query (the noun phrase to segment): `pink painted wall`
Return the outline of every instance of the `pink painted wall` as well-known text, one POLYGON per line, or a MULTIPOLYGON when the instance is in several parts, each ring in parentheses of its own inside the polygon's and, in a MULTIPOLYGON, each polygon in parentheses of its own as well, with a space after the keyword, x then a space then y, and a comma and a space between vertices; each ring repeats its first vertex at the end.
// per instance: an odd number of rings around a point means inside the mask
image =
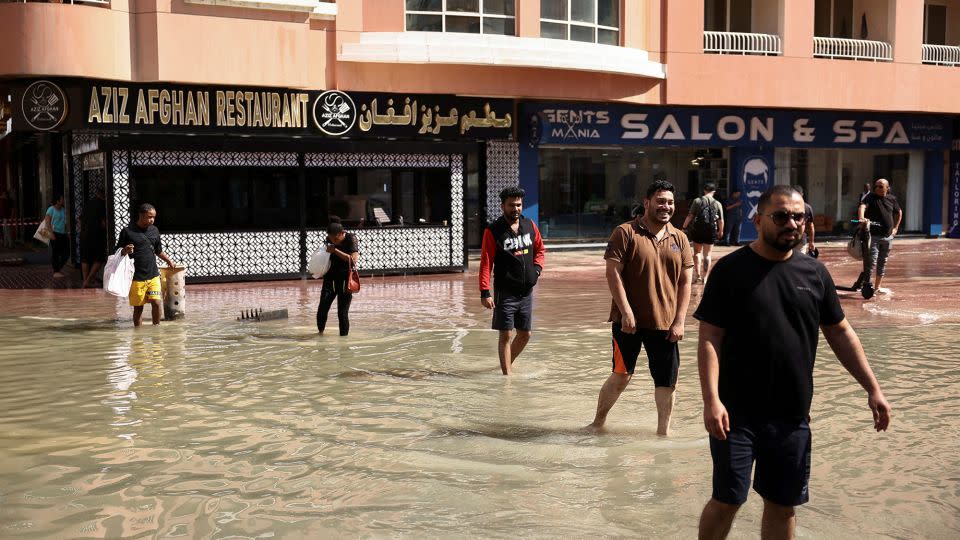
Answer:
POLYGON ((894 33, 894 62, 870 62, 812 58, 814 1, 810 0, 783 0, 784 17, 782 21, 783 56, 773 57, 725 55, 707 55, 702 53, 703 20, 684 16, 691 12, 702 13, 703 0, 671 0, 667 6, 667 79, 665 85, 665 104, 688 105, 908 111, 959 113, 960 103, 945 89, 960 86, 960 68, 921 65, 923 18, 922 2, 913 0, 859 0, 855 6, 855 35, 859 36, 860 9, 872 9, 868 17, 869 38, 874 39, 889 26, 894 33), (877 23, 870 22, 873 13, 879 18, 877 23))
MULTIPOLYGON (((37 3, 2 3, 0 11, 0 78, 35 76, 79 76, 121 80, 275 86, 322 89, 338 87, 352 90, 475 94, 522 98, 571 99, 681 105, 824 108, 960 113, 960 103, 946 89, 960 87, 960 68, 920 65, 924 6, 919 0, 856 0, 854 17, 859 25, 857 10, 867 9, 871 39, 889 31, 894 43, 894 63, 812 59, 814 0, 772 0, 754 14, 765 28, 775 22, 785 48, 781 57, 703 55, 703 0, 621 0, 622 43, 649 51, 651 60, 667 63, 667 81, 615 74, 541 68, 450 65, 366 64, 335 61, 341 44, 359 40, 363 32, 402 32, 404 25, 404 0, 339 0, 337 21, 310 20, 308 14, 187 4, 178 0, 114 0, 111 8, 37 3)), ((518 1, 518 34, 527 37, 539 37, 539 0, 518 1)), ((960 0, 948 0, 950 23, 960 18, 960 0)))
POLYGON ((64 5, 37 3, 0 3, 0 76, 84 76, 117 79, 129 79, 131 75, 130 39, 129 16, 123 11, 76 5, 64 5))

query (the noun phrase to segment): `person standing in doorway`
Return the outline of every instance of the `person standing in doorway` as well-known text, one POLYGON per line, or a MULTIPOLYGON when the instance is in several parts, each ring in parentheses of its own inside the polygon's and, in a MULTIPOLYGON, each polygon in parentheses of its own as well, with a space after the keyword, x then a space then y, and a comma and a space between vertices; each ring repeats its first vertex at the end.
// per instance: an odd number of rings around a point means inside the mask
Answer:
POLYGON ((82 287, 86 288, 95 277, 106 261, 106 206, 103 189, 98 187, 94 198, 88 201, 84 206, 81 218, 80 240, 81 266, 83 281, 82 287))
POLYGON ((863 242, 863 276, 867 283, 863 285, 865 289, 876 267, 876 279, 873 288, 880 294, 889 294, 889 289, 881 288, 881 284, 885 274, 886 264, 893 241, 899 230, 903 215, 902 210, 895 196, 890 193, 890 186, 888 180, 882 178, 875 180, 872 192, 864 196, 858 208, 858 215, 859 225, 868 239, 863 242), (872 223, 876 226, 872 231, 870 227, 872 223))
POLYGON ((742 218, 742 207, 743 203, 741 190, 735 189, 726 202, 724 209, 724 219, 725 225, 724 244, 731 246, 738 246, 739 242, 742 218))
POLYGON ((64 197, 61 195, 56 198, 54 203, 47 209, 44 219, 54 234, 54 237, 50 243, 52 253, 51 260, 54 278, 61 278, 65 276, 61 271, 63 267, 69 259, 69 237, 66 227, 66 221, 65 202, 64 197))
POLYGON ((595 418, 587 428, 596 431, 603 427, 608 413, 632 378, 641 347, 646 350, 649 370, 653 379, 658 417, 657 434, 668 436, 679 369, 679 353, 678 342, 684 336, 684 321, 691 293, 693 258, 686 234, 669 224, 675 210, 674 185, 659 179, 648 188, 642 214, 616 228, 609 239, 604 257, 606 261, 606 279, 613 298, 609 320, 612 324, 613 371, 601 388, 595 418))
POLYGON ((767 190, 760 198, 754 222, 760 238, 719 260, 694 316, 700 321, 698 361, 704 412, 704 424, 708 433, 713 464, 713 495, 703 510, 699 524, 699 539, 726 538, 738 509, 747 499, 754 463, 753 488, 764 500, 761 528, 762 538, 793 538, 796 525, 795 506, 807 503, 811 456, 810 408, 812 399, 814 360, 821 331, 842 365, 866 391, 875 431, 887 430, 891 410, 869 365, 859 339, 843 313, 830 273, 818 260, 795 253, 805 220, 802 196, 789 186, 779 185, 767 190))
POLYGON ((499 332, 498 351, 501 370, 504 375, 512 374, 512 365, 528 343, 532 334, 532 292, 542 272, 545 258, 545 248, 539 231, 535 223, 522 215, 524 190, 518 187, 508 187, 500 192, 502 216, 487 226, 483 234, 479 278, 479 285, 482 307, 493 310, 492 328, 499 332), (491 269, 493 274, 493 295, 491 296, 491 269))
POLYGON ((689 212, 683 223, 683 228, 688 231, 693 247, 695 264, 693 274, 695 282, 705 282, 711 266, 711 253, 713 245, 722 235, 724 230, 723 208, 721 204, 712 197, 717 188, 713 182, 707 182, 704 187, 702 196, 694 199, 690 207, 689 212))
POLYGON ((148 203, 143 203, 138 208, 138 220, 121 230, 115 249, 122 249, 124 254, 132 257, 134 261, 134 270, 133 280, 129 294, 129 301, 133 309, 133 320, 135 328, 141 326, 144 307, 148 302, 151 306, 152 325, 160 325, 162 297, 161 293, 160 274, 156 259, 160 258, 171 268, 176 266, 171 258, 163 252, 159 230, 154 224, 158 213, 154 206, 148 203))
POLYGON ((352 267, 359 259, 358 243, 355 235, 345 231, 339 217, 331 216, 330 223, 327 228, 326 250, 330 255, 330 266, 323 278, 320 301, 318 307, 316 320, 319 333, 323 335, 326 325, 329 311, 334 301, 337 301, 337 313, 340 336, 347 336, 350 328, 349 311, 353 295, 348 289, 347 285, 352 267))

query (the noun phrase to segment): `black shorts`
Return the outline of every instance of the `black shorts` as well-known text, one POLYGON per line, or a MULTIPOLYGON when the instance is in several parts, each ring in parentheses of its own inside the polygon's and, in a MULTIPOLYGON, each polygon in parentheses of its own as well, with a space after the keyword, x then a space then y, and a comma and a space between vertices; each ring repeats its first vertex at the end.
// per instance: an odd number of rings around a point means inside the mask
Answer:
POLYGON ((620 323, 613 323, 612 329, 613 361, 613 372, 621 374, 633 374, 642 347, 646 350, 649 369, 656 387, 674 387, 677 381, 679 366, 679 352, 677 343, 667 340, 668 331, 639 329, 633 334, 627 334, 622 331, 620 323))
POLYGON ((808 489, 811 461, 811 433, 808 423, 804 420, 783 421, 779 420, 749 421, 731 421, 731 430, 724 442, 710 437, 710 445, 713 462, 713 498, 726 504, 739 505, 746 501, 750 484, 751 471, 756 460, 756 472, 753 483, 754 490, 764 499, 783 506, 796 506, 806 503, 809 498, 808 489))
POLYGON ((501 291, 494 289, 494 300, 495 304, 492 323, 492 329, 496 330, 507 331, 514 329, 528 331, 532 330, 532 290, 526 294, 522 295, 501 291))
POLYGON ((699 244, 707 244, 711 245, 715 243, 717 239, 715 233, 696 233, 691 231, 689 238, 691 242, 699 244))

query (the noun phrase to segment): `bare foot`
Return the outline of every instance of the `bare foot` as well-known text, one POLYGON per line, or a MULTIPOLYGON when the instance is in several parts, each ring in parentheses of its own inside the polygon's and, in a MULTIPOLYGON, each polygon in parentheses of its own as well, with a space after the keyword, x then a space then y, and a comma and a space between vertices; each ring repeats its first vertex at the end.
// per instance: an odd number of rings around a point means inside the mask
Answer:
POLYGON ((53 275, 54 278, 63 278, 64 276, 65 275, 60 272, 55 272, 53 275))
POLYGON ((589 433, 597 434, 605 432, 605 427, 601 424, 591 423, 583 428, 583 430, 589 433))

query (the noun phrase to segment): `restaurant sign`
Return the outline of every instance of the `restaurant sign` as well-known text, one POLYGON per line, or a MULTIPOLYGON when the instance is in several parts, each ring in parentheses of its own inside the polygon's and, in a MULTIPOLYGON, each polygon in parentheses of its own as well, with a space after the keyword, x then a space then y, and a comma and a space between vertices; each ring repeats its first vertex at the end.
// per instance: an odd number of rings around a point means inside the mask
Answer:
POLYGON ((63 114, 55 115, 40 110, 29 80, 19 92, 15 91, 15 99, 44 114, 14 118, 13 130, 29 131, 59 129, 106 129, 110 131, 216 133, 252 135, 317 135, 331 137, 381 137, 447 139, 511 138, 512 134, 512 101, 443 95, 356 93, 334 90, 314 91, 234 87, 207 87, 164 84, 132 84, 65 80, 48 83, 61 90, 63 114), (36 125, 37 117, 47 123, 36 125), (58 120, 55 124, 50 121, 51 115, 58 120))

